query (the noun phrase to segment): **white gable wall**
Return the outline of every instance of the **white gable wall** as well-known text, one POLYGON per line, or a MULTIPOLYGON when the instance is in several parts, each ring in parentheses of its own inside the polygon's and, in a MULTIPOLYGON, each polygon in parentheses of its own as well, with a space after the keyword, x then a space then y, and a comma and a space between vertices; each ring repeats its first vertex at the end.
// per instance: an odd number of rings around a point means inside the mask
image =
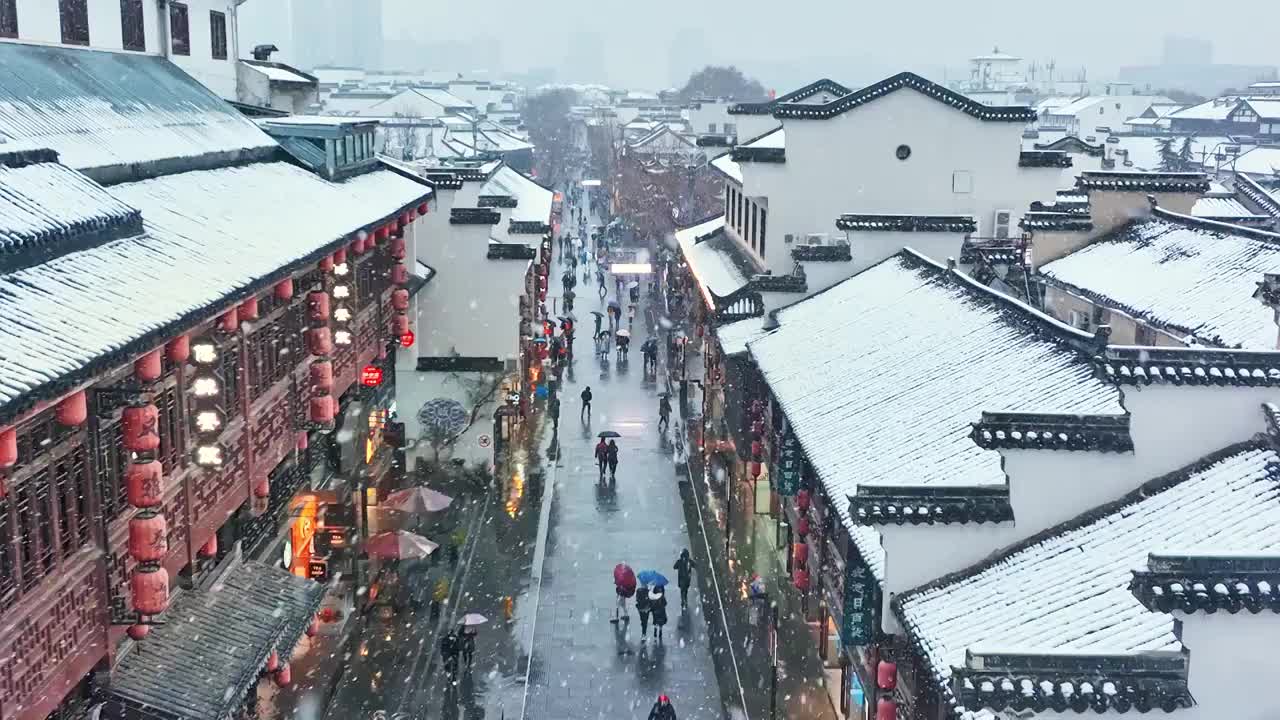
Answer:
POLYGON ((741 163, 746 194, 769 196, 768 261, 771 269, 790 268, 790 248, 782 241, 784 234, 835 233, 835 220, 841 213, 972 214, 979 220, 979 236, 990 236, 996 210, 1012 211, 1012 232, 1032 200, 1052 200, 1060 178, 1056 169, 1018 168, 1022 124, 981 121, 910 89, 902 89, 827 120, 787 120, 786 164, 741 163), (897 160, 896 147, 906 144, 913 152, 906 161, 897 160))

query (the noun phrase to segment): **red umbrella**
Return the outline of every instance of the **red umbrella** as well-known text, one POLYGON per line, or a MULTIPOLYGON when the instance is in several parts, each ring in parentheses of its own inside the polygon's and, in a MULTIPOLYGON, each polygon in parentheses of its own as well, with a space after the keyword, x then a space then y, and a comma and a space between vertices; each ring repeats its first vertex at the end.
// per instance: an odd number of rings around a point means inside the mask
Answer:
POLYGON ((630 597, 634 594, 637 582, 635 574, 631 567, 625 564, 619 563, 614 568, 613 575, 616 587, 621 590, 625 597, 630 597))

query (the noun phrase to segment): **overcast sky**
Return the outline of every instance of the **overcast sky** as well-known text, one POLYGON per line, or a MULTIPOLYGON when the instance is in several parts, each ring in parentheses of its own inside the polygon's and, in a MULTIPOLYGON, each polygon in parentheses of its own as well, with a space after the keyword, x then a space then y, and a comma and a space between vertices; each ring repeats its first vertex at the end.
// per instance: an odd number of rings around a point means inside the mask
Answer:
MULTIPOLYGON (((1275 17, 1277 0, 1240 0, 1215 7, 1203 0, 1077 0, 1071 3, 1019 0, 896 0, 888 3, 859 0, 646 0, 625 3, 607 0, 494 0, 459 2, 431 0, 384 0, 384 25, 390 38, 411 38, 427 47, 444 45, 445 50, 424 50, 419 69, 454 69, 450 57, 473 61, 483 46, 499 45, 492 68, 512 72, 551 66, 561 81, 602 81, 621 86, 665 87, 683 79, 688 64, 731 63, 782 89, 820 74, 852 83, 865 83, 905 68, 923 72, 940 81, 943 70, 961 74, 967 58, 999 46, 1002 51, 1039 61, 1056 60, 1059 75, 1088 67, 1090 78, 1106 78, 1120 65, 1157 62, 1165 34, 1193 35, 1213 42, 1215 62, 1280 65, 1280 50, 1274 22, 1249 22, 1246 18, 1275 17)), ((403 62, 393 50, 390 58, 403 62)))

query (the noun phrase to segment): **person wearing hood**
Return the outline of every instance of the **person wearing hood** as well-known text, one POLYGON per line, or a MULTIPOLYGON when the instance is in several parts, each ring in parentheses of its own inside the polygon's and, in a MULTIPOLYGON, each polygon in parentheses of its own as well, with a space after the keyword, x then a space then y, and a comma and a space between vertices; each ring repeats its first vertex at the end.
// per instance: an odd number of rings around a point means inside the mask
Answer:
POLYGON ((687 609, 687 596, 688 590, 691 585, 692 571, 697 567, 692 560, 688 548, 682 550, 680 555, 673 566, 677 573, 677 583, 680 590, 682 609, 687 609))
POLYGON ((667 603, 662 587, 656 587, 649 594, 649 606, 654 627, 654 637, 661 644, 663 637, 663 628, 667 622, 667 603))
POLYGON ((648 628, 651 608, 650 603, 650 592, 647 586, 642 585, 637 589, 635 597, 635 605, 640 618, 641 628, 641 642, 645 642, 647 638, 648 628))
POLYGON ((667 695, 663 694, 658 697, 648 716, 648 720, 677 720, 677 717, 667 695))

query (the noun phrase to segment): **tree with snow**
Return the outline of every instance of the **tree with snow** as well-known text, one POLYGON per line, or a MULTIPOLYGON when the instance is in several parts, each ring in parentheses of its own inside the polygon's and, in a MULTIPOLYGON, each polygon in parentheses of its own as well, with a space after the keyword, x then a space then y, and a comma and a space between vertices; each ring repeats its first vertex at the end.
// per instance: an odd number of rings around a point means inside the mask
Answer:
POLYGON ((1165 172, 1176 172, 1180 166, 1180 160, 1178 156, 1178 151, 1174 148, 1176 139, 1172 137, 1161 137, 1156 140, 1160 159, 1158 170, 1165 172))
POLYGON ((679 92, 680 98, 686 102, 700 98, 723 98, 741 101, 757 101, 766 99, 767 94, 765 88, 759 81, 748 77, 740 70, 733 66, 713 66, 709 65, 693 73, 679 92))

